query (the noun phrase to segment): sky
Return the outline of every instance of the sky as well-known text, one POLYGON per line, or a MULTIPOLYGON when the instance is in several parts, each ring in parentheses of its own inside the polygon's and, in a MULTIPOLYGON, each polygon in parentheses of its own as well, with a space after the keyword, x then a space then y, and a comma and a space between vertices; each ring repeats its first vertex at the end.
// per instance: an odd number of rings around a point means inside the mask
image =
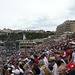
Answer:
POLYGON ((39 30, 52 31, 56 31, 57 26, 63 23, 64 21, 69 20, 75 20, 75 0, 0 0, 0 29, 9 28, 13 30, 21 29, 22 30, 39 30))

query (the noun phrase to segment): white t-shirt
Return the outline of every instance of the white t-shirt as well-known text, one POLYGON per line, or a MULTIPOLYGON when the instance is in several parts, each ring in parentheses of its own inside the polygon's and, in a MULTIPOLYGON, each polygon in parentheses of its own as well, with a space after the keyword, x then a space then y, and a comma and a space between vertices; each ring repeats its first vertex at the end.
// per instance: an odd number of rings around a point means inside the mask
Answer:
POLYGON ((58 75, 58 70, 56 62, 53 66, 53 70, 52 71, 54 75, 58 75))
POLYGON ((75 63, 75 52, 72 53, 73 63, 75 63))
POLYGON ((45 65, 47 68, 49 64, 47 58, 45 56, 43 60, 45 65))

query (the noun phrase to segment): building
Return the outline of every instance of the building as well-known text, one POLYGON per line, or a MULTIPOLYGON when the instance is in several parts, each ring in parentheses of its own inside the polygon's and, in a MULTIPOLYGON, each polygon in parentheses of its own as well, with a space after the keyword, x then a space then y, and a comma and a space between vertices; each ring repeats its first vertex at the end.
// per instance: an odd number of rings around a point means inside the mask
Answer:
POLYGON ((45 31, 43 30, 28 30, 25 32, 34 33, 45 33, 45 31))
POLYGON ((8 28, 8 29, 5 28, 1 31, 4 32, 9 33, 13 33, 13 30, 12 30, 8 28))
POLYGON ((57 25, 56 32, 56 36, 58 36, 62 35, 66 32, 75 32, 75 20, 69 20, 65 21, 62 25, 61 23, 58 27, 57 25))
POLYGON ((4 32, 1 32, 0 30, 0 35, 6 35, 8 33, 4 32))
POLYGON ((14 45, 14 48, 17 50, 26 50, 28 48, 33 48, 36 44, 37 43, 32 40, 17 40, 14 45))
POLYGON ((37 43, 32 40, 17 40, 15 41, 6 41, 5 44, 5 48, 11 50, 11 49, 18 50, 26 50, 28 48, 33 48, 36 44, 37 43))
POLYGON ((3 43, 0 39, 0 50, 4 50, 5 48, 4 41, 3 43))
POLYGON ((13 33, 25 32, 34 33, 45 33, 45 31, 43 30, 20 30, 22 29, 18 30, 14 30, 7 28, 9 29, 4 28, 2 31, 0 28, 0 32, 13 33))

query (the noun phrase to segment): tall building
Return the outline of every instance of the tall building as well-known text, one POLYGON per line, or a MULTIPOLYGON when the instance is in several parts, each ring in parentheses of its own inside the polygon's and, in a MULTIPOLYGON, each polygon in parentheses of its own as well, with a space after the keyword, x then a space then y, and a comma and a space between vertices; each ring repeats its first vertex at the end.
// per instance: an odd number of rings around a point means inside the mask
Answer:
POLYGON ((65 33, 66 32, 75 32, 75 20, 68 20, 66 21, 58 26, 57 25, 56 31, 56 35, 59 36, 65 33))

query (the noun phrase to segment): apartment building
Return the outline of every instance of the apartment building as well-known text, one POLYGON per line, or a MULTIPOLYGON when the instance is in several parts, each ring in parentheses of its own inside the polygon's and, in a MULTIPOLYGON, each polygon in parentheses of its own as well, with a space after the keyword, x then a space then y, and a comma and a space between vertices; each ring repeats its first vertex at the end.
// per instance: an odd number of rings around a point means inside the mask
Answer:
POLYGON ((75 20, 68 20, 66 21, 58 26, 57 25, 56 32, 56 36, 59 36, 65 33, 66 32, 75 32, 75 20))

